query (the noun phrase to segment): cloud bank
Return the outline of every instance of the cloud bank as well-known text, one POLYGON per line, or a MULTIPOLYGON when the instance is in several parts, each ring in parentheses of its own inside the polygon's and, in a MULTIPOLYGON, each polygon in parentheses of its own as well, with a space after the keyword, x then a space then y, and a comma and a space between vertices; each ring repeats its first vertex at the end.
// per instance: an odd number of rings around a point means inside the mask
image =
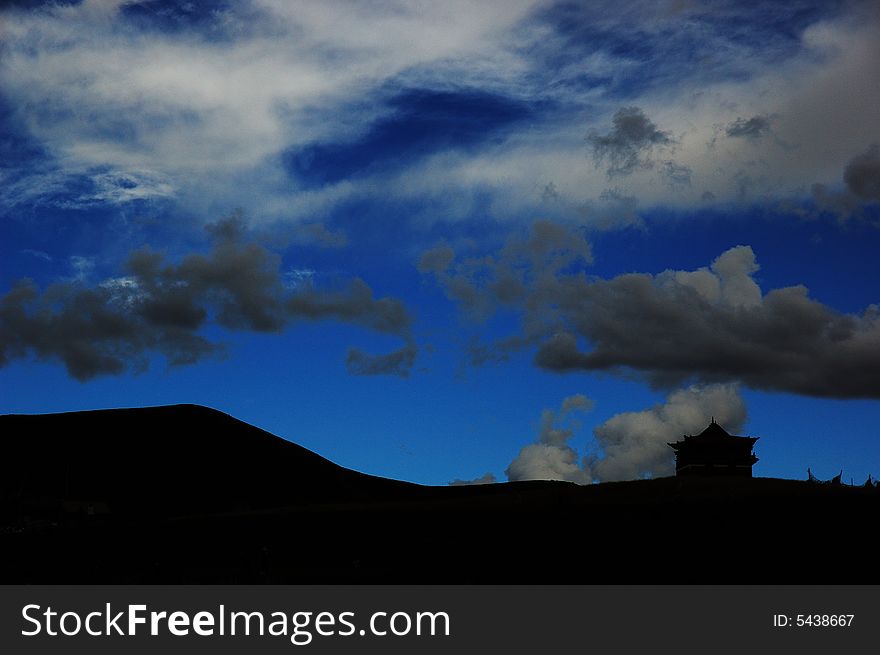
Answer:
POLYGON ((696 434, 706 427, 712 417, 734 434, 743 427, 746 419, 746 407, 735 384, 717 384, 690 387, 672 392, 664 402, 644 410, 617 414, 595 428, 591 454, 582 456, 570 443, 580 425, 572 416, 591 410, 592 402, 581 394, 564 398, 559 411, 544 410, 536 442, 525 446, 506 469, 508 480, 560 480, 584 484, 666 476, 674 474, 674 454, 667 444, 687 434, 696 434))
POLYGON ((604 279, 586 275, 583 268, 589 248, 582 238, 571 232, 569 245, 554 251, 550 259, 528 261, 511 268, 507 256, 459 258, 449 247, 429 251, 422 257, 421 270, 432 273, 448 295, 470 313, 476 306, 484 315, 502 306, 519 312, 522 331, 490 346, 481 345, 481 361, 505 358, 511 351, 537 345, 535 364, 553 372, 601 371, 624 375, 637 374, 656 387, 674 388, 686 383, 738 382, 755 389, 784 391, 811 396, 833 398, 880 398, 880 308, 871 304, 860 314, 843 314, 811 298, 805 286, 795 286, 763 291, 753 277, 760 268, 751 246, 736 246, 718 256, 709 266, 692 271, 668 270, 658 274, 632 273, 604 279))
POLYGON ((260 245, 245 240, 240 219, 229 219, 208 226, 214 244, 209 254, 190 254, 176 264, 167 262, 164 254, 143 247, 129 255, 125 275, 90 285, 85 278, 55 283, 41 292, 31 280, 20 280, 0 301, 0 366, 32 355, 41 360, 62 362, 71 376, 80 381, 145 368, 153 351, 162 354, 171 365, 191 364, 223 351, 223 346, 210 342, 199 332, 211 322, 228 329, 275 333, 298 321, 334 320, 402 338, 406 344, 400 352, 373 356, 354 348, 349 354, 348 368, 354 374, 408 374, 417 353, 410 332, 411 319, 403 303, 393 298, 375 298, 368 284, 355 278, 343 289, 319 289, 308 279, 291 290, 284 286, 279 257, 260 245))

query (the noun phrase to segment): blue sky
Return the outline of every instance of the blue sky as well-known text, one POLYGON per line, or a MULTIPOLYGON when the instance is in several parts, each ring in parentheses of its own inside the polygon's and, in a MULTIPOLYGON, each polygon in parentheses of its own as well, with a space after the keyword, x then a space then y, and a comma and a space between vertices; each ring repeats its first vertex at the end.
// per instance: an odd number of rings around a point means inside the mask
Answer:
POLYGON ((880 87, 879 13, 874 3, 597 2, 187 2, 93 0, 81 2, 12 2, 0 11, 0 412, 41 412, 193 402, 218 408, 358 470, 427 484, 550 477, 583 483, 671 474, 672 453, 665 443, 702 428, 713 415, 733 432, 758 436, 756 475, 801 478, 809 465, 819 477, 880 475, 880 296, 880 87))

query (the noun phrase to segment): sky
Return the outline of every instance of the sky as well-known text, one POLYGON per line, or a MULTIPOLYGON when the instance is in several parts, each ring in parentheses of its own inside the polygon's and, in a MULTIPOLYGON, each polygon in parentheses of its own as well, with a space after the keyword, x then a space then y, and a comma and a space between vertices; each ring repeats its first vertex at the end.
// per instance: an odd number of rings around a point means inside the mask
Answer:
POLYGON ((733 434, 757 436, 755 476, 805 479, 808 466, 819 478, 880 476, 880 48, 880 9, 875 2, 436 2, 23 0, 2 3, 0 24, 0 413, 37 413, 191 402, 214 407, 359 471, 432 485, 557 478, 582 484, 664 476, 675 472, 670 442, 699 431, 713 418, 733 434))

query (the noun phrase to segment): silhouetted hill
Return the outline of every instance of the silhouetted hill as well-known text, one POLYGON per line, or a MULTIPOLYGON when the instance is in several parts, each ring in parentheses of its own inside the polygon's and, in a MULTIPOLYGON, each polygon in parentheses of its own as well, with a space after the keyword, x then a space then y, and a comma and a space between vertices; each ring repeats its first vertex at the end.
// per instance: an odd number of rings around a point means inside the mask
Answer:
POLYGON ((49 415, 0 417, 0 550, 0 582, 148 582, 635 583, 878 583, 876 538, 870 534, 880 506, 880 490, 760 478, 671 478, 581 486, 559 482, 526 482, 464 487, 429 487, 382 479, 345 469, 305 449, 213 410, 187 405, 49 415))
POLYGON ((16 494, 24 498, 59 498, 107 503, 113 512, 139 512, 169 516, 196 513, 252 509, 320 502, 333 502, 370 499, 401 493, 409 484, 366 475, 343 468, 306 449, 212 409, 190 404, 164 407, 91 411, 42 415, 0 415, 0 468, 0 489, 5 495, 16 494))

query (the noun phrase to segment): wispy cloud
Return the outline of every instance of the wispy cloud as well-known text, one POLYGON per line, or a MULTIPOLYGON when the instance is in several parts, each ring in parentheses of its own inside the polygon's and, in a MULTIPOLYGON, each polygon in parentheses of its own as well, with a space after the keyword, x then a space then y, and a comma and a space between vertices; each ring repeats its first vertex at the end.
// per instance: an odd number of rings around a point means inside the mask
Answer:
POLYGON ((20 109, 14 113, 20 125, 45 146, 60 175, 93 176, 91 169, 104 168, 110 172, 97 175, 98 196, 107 202, 123 202, 147 193, 172 193, 195 204, 206 192, 225 201, 222 190, 231 179, 259 183, 254 195, 267 192, 291 199, 298 188, 298 177, 285 175, 278 158, 282 151, 315 143, 335 143, 358 138, 370 124, 389 112, 383 100, 385 85, 394 80, 399 87, 420 86, 427 75, 443 86, 453 75, 459 86, 474 78, 505 79, 518 57, 499 40, 529 9, 531 2, 482 3, 479 12, 468 11, 467 3, 448 3, 433 7, 393 3, 342 7, 322 2, 296 3, 261 1, 233 4, 195 20, 195 12, 180 12, 168 20, 156 20, 158 5, 89 1, 75 5, 48 5, 37 10, 7 9, 3 21, 4 58, 0 70, 0 85, 20 109), (159 184, 143 178, 139 170, 172 182, 159 184))
POLYGON ((597 202, 608 183, 588 166, 590 153, 602 159, 624 195, 641 205, 696 206, 707 196, 724 203, 739 199, 738 172, 760 181, 760 196, 790 196, 793 189, 839 183, 832 173, 877 133, 878 14, 869 2, 824 7, 813 3, 702 6, 604 3, 579 6, 540 2, 453 2, 429 6, 395 2, 343 5, 333 2, 291 3, 269 0, 199 6, 91 1, 3 11, 0 87, 13 108, 4 119, 16 134, 37 144, 35 148, 16 148, 5 164, 4 204, 113 205, 147 200, 179 203, 204 219, 237 206, 249 206, 254 216, 300 220, 353 198, 366 197, 388 201, 417 197, 443 204, 434 221, 471 206, 466 197, 490 194, 497 214, 522 216, 541 204, 541 190, 553 182, 563 210, 597 202), (651 166, 651 150, 676 142, 671 166, 651 166), (724 126, 722 143, 706 148, 718 125, 724 126), (774 139, 762 139, 772 115, 774 139), (759 176, 756 166, 773 172, 759 176))
POLYGON ((47 262, 53 261, 53 258, 47 253, 42 251, 31 249, 23 249, 22 253, 41 260, 47 262))

